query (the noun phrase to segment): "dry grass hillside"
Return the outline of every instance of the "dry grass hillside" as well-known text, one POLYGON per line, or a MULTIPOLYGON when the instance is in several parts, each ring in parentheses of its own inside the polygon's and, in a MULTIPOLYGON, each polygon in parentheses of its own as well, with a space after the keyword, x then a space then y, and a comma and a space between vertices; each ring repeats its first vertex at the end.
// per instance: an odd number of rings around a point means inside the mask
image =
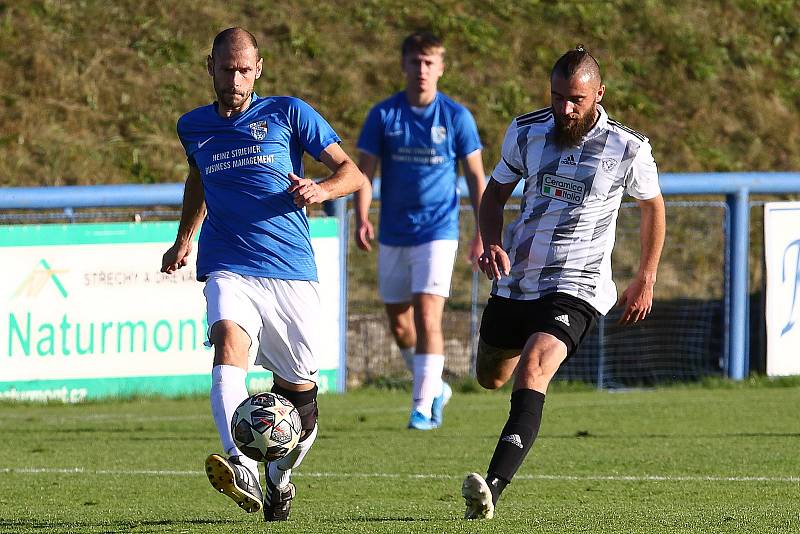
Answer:
POLYGON ((263 94, 293 94, 306 99, 326 115, 352 150, 363 118, 371 104, 401 87, 397 47, 405 33, 423 26, 441 34, 449 47, 443 89, 474 111, 486 148, 486 165, 492 167, 505 126, 511 117, 548 104, 547 71, 560 53, 582 42, 599 58, 608 88, 606 106, 615 117, 650 135, 662 171, 800 170, 800 5, 794 0, 740 0, 659 2, 654 0, 621 0, 576 2, 447 0, 426 3, 391 0, 298 1, 230 0, 225 2, 162 0, 0 0, 0 186, 176 182, 185 177, 185 161, 174 132, 175 121, 184 111, 209 102, 213 94, 203 63, 215 32, 236 24, 254 31, 262 47, 267 70, 256 88, 263 94))

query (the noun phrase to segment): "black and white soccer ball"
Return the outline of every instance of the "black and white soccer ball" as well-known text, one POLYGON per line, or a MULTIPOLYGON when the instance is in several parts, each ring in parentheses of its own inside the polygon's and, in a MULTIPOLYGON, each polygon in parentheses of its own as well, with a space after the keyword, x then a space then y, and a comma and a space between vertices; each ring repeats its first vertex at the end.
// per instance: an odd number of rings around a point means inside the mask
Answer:
POLYGON ((237 407, 231 421, 231 431, 234 442, 241 452, 251 459, 258 461, 275 461, 285 456, 296 447, 302 430, 299 412, 290 401, 280 395, 268 391, 250 396, 237 407))

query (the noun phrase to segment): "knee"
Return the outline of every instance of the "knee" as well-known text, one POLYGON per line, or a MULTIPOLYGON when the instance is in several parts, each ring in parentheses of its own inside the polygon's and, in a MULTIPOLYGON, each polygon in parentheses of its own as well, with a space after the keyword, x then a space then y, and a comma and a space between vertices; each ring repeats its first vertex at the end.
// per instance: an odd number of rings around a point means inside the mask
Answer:
POLYGON ((439 296, 424 294, 416 294, 414 304, 414 320, 415 324, 418 329, 423 329, 427 332, 434 332, 441 331, 442 318, 445 299, 439 296))
POLYGON ((415 318, 415 322, 418 330, 428 334, 432 333, 441 332, 442 328, 441 324, 442 320, 441 314, 433 310, 425 308, 416 311, 415 318))
POLYGON ((292 403, 298 411, 300 416, 302 431, 300 441, 304 441, 313 431, 317 424, 318 415, 317 394, 319 388, 315 385, 312 389, 303 391, 296 391, 274 384, 272 388, 272 392, 284 397, 292 403))
POLYGON ((478 382, 483 388, 491 390, 497 389, 503 386, 513 374, 518 358, 514 350, 502 349, 497 348, 485 343, 481 336, 478 345, 478 350, 476 364, 476 377, 478 382))
POLYGON ((478 383, 485 389, 490 390, 494 390, 499 388, 503 386, 507 382, 496 376, 484 376, 478 373, 477 379, 478 383))
POLYGON ((479 367, 476 371, 476 377, 478 382, 484 389, 493 390, 497 389, 503 386, 507 380, 504 379, 496 373, 479 367))
POLYGON ((518 372, 525 375, 527 377, 533 379, 539 379, 544 375, 544 371, 542 367, 538 358, 528 358, 521 367, 518 372))
POLYGON ((412 335, 412 330, 409 325, 399 321, 395 321, 391 323, 390 328, 391 332, 395 339, 405 339, 412 335))
POLYGON ((234 322, 226 320, 222 320, 212 324, 209 340, 214 347, 214 365, 233 365, 245 368, 247 367, 247 361, 251 340, 247 332, 240 326, 234 322))

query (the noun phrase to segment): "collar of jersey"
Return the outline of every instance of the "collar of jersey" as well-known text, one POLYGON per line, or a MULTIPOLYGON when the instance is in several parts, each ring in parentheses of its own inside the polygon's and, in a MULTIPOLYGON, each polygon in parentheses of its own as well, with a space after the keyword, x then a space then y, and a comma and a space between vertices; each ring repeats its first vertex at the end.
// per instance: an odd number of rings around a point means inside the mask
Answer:
POLYGON ((607 124, 608 116, 603 107, 599 104, 597 104, 597 108, 599 116, 595 124, 591 130, 584 136, 584 140, 590 139, 594 137, 606 129, 607 129, 607 124))
POLYGON ((213 114, 221 121, 227 123, 235 123, 241 118, 247 115, 250 111, 254 109, 256 104, 261 98, 254 91, 251 95, 251 100, 250 104, 247 109, 230 117, 222 117, 218 112, 218 102, 216 99, 212 105, 213 114))
POLYGON ((408 109, 412 116, 421 119, 426 119, 430 117, 433 112, 434 108, 434 104, 438 101, 440 93, 437 91, 435 96, 431 103, 427 105, 422 113, 416 113, 412 108, 411 104, 410 104, 406 95, 406 90, 400 92, 400 94, 403 104, 408 109))

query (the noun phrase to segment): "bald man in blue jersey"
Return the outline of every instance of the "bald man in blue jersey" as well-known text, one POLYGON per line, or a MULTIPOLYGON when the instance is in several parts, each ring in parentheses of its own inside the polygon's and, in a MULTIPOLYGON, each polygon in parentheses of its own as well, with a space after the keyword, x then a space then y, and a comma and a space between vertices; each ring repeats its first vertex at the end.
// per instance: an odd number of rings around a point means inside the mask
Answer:
POLYGON ((176 127, 190 166, 185 186, 182 213, 175 243, 162 257, 162 271, 170 274, 187 264, 195 232, 200 229, 197 262, 197 278, 205 283, 209 329, 207 342, 214 347, 211 393, 212 414, 226 455, 211 454, 206 460, 206 472, 213 487, 228 496, 248 512, 264 511, 265 521, 287 520, 296 487, 290 481, 291 470, 299 465, 316 438, 318 368, 313 355, 323 341, 316 338, 319 303, 316 266, 311 245, 305 207, 352 193, 364 183, 364 176, 339 146, 339 136, 315 110, 298 98, 280 96, 260 97, 253 90, 255 80, 261 76, 263 65, 254 36, 242 28, 229 28, 216 36, 206 65, 218 100, 182 115, 176 127), (273 391, 289 399, 300 411, 303 431, 298 446, 282 459, 266 464, 266 493, 262 492, 256 463, 242 454, 233 441, 229 425, 235 408, 247 397, 246 378, 250 345, 257 346, 256 364, 274 372, 273 391), (303 177, 303 153, 308 153, 330 169, 333 175, 319 183, 303 177))
MULTIPOLYGON (((444 354, 442 319, 445 300, 448 296, 458 240, 459 199, 456 186, 459 161, 468 185, 472 207, 476 216, 485 181, 481 152, 482 147, 474 119, 467 109, 438 90, 438 81, 444 73, 444 46, 437 37, 428 32, 418 32, 407 37, 401 47, 402 67, 406 82, 406 89, 373 106, 367 117, 358 142, 360 167, 371 181, 381 165, 379 254, 378 259, 379 291, 384 302, 392 333, 413 377, 412 405, 408 429, 429 430, 442 425, 443 410, 451 395, 450 387, 443 382, 444 354)), ((362 250, 370 250, 375 231, 367 217, 373 190, 368 182, 355 196, 356 243, 362 250)), ((469 259, 474 263, 483 251, 476 223, 476 232, 470 244, 469 259)))

